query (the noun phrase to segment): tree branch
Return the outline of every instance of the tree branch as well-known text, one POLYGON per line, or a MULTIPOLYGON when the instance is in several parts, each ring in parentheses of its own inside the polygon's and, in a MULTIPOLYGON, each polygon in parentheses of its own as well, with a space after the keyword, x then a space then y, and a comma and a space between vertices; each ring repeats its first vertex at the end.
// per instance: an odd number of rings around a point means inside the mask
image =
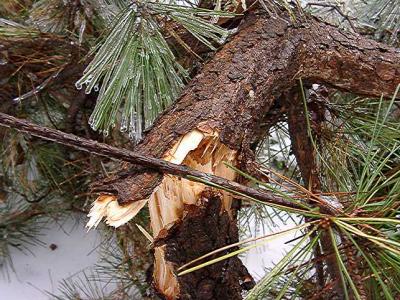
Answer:
POLYGON ((0 112, 0 125, 18 130, 46 140, 54 142, 80 150, 88 152, 93 154, 116 159, 148 167, 154 170, 188 179, 194 181, 206 181, 211 183, 256 199, 264 202, 283 206, 289 208, 302 209, 301 206, 277 196, 270 192, 257 189, 241 185, 235 182, 213 175, 194 170, 185 166, 175 164, 159 159, 142 155, 128 150, 116 148, 106 144, 83 138, 57 130, 37 125, 27 121, 19 119, 0 112))
MULTIPOLYGON (((303 102, 302 96, 297 92, 292 92, 287 102, 288 108, 288 123, 292 149, 294 154, 304 182, 304 185, 314 193, 319 193, 322 187, 319 176, 318 167, 316 157, 316 150, 310 138, 316 138, 309 136, 307 120, 308 116, 302 108, 303 102)), ((329 296, 333 299, 343 299, 345 294, 344 288, 340 279, 341 275, 340 267, 334 255, 329 255, 335 252, 329 235, 323 228, 320 232, 321 238, 320 237, 321 245, 317 244, 314 249, 316 257, 320 257, 321 249, 326 257, 325 262, 327 266, 327 272, 330 276, 333 283, 334 292, 336 298, 329 296)), ((325 107, 317 102, 314 102, 310 109, 310 113, 315 116, 315 120, 311 120, 317 125, 321 124, 324 120, 325 112, 325 107)), ((320 261, 316 261, 316 266, 317 276, 319 283, 324 283, 320 287, 321 291, 325 285, 325 274, 320 261)), ((311 201, 310 205, 315 205, 311 201)))
POLYGON ((397 87, 400 83, 400 51, 396 49, 374 41, 354 33, 344 31, 315 19, 311 19, 310 21, 304 24, 305 28, 302 37, 304 41, 299 49, 300 55, 299 72, 299 76, 311 83, 317 83, 333 86, 341 90, 348 91, 359 95, 363 95, 371 97, 392 97, 397 87))

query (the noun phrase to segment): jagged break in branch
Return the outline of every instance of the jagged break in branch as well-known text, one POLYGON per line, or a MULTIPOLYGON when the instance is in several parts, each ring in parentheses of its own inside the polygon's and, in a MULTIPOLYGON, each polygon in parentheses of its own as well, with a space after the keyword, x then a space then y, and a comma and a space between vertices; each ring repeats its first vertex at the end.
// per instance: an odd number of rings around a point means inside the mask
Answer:
MULTIPOLYGON (((197 171, 187 167, 151 157, 144 156, 128 150, 116 148, 106 144, 83 138, 57 130, 37 125, 27 121, 19 119, 0 112, 0 125, 18 130, 19 131, 28 133, 37 137, 101 156, 112 158, 148 167, 157 171, 178 176, 192 180, 206 181, 224 188, 238 192, 242 194, 261 201, 294 209, 302 209, 302 207, 294 203, 290 202, 267 191, 263 191, 242 185, 232 181, 225 179, 221 177, 197 171)), ((330 208, 325 207, 324 209, 330 211, 330 208)))

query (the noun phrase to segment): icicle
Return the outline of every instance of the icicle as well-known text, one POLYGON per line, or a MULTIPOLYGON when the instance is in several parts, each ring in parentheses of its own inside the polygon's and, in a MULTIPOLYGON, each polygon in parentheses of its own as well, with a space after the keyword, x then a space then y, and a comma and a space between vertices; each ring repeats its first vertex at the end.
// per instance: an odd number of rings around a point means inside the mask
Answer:
POLYGON ((79 45, 81 45, 83 40, 83 36, 86 28, 86 20, 84 17, 83 20, 81 23, 79 31, 79 37, 78 42, 79 40, 79 45))
POLYGON ((82 89, 82 85, 79 81, 75 83, 75 86, 77 90, 81 90, 82 89))

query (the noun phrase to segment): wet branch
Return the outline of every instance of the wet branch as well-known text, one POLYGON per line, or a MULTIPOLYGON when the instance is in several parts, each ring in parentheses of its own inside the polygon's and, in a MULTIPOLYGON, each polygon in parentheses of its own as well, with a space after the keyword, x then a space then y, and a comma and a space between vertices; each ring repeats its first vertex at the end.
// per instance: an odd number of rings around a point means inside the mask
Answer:
MULTIPOLYGON (((316 150, 309 135, 307 121, 308 116, 305 111, 299 110, 303 103, 302 95, 295 91, 290 94, 287 102, 288 108, 288 123, 292 146, 293 151, 305 185, 309 189, 314 193, 320 192, 322 188, 319 176, 319 170, 316 157, 316 150)), ((340 267, 335 256, 331 256, 334 252, 332 241, 328 233, 324 230, 320 231, 321 239, 321 244, 314 248, 314 253, 316 257, 321 257, 322 252, 326 257, 325 262, 327 266, 327 271, 332 281, 335 296, 331 295, 331 299, 344 299, 346 293, 340 279, 341 275, 340 267)), ((324 122, 325 111, 325 107, 315 100, 313 109, 309 112, 315 116, 313 122, 316 126, 324 122)), ((321 291, 325 285, 326 275, 321 261, 316 261, 316 274, 318 283, 321 291)), ((310 128, 315 136, 316 134, 312 128, 310 128)), ((314 203, 309 204, 314 205, 314 203)))
MULTIPOLYGON (((221 177, 201 172, 184 166, 171 163, 164 160, 146 156, 124 149, 120 149, 109 145, 80 137, 57 130, 37 125, 31 122, 14 117, 0 112, 0 125, 18 130, 46 140, 67 146, 93 154, 128 162, 147 167, 156 171, 182 177, 194 181, 206 181, 211 183, 256 199, 264 202, 283 206, 288 208, 303 209, 299 205, 274 195, 273 193, 245 186, 221 177)), ((324 207, 324 210, 329 212, 329 208, 324 207)))

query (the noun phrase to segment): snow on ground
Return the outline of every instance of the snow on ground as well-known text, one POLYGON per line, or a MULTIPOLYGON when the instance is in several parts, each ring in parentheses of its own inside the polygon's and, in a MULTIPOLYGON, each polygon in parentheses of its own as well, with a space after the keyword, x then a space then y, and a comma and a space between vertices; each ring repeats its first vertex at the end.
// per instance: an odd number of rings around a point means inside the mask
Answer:
MULTIPOLYGON (((13 252, 13 261, 16 273, 9 272, 10 279, 8 280, 0 276, 0 300, 46 300, 50 298, 44 291, 48 291, 56 293, 58 284, 62 280, 74 275, 89 267, 93 267, 98 261, 100 257, 99 253, 101 240, 99 231, 93 230, 87 232, 85 228, 84 219, 80 223, 72 219, 60 225, 54 225, 51 229, 43 230, 41 240, 45 243, 45 247, 38 246, 31 248, 35 256, 26 255, 18 251, 13 252), (54 250, 50 249, 52 244, 57 246, 54 250)), ((247 267, 256 280, 261 278, 265 272, 265 267, 269 267, 278 262, 284 252, 288 250, 290 246, 286 245, 285 242, 293 238, 293 233, 281 237, 275 238, 268 243, 251 250, 241 257, 247 267)), ((293 227, 293 223, 290 222, 285 224, 280 224, 276 231, 286 229, 293 227)), ((252 236, 258 236, 267 232, 256 232, 253 229, 252 236)), ((250 224, 250 228, 255 228, 254 224, 250 224)))
POLYGON ((34 255, 30 254, 26 255, 18 251, 12 251, 13 264, 16 272, 8 271, 9 279, 0 274, 0 300, 47 300, 49 298, 44 291, 56 292, 59 281, 75 274, 86 268, 94 265, 99 260, 99 254, 96 250, 101 240, 98 232, 94 230, 87 232, 83 223, 78 223, 72 219, 60 225, 54 224, 51 229, 43 230, 40 240, 44 242, 45 246, 35 246, 30 248, 34 255))
MULTIPOLYGON (((275 237, 267 242, 252 249, 245 253, 241 258, 243 262, 246 266, 251 274, 255 279, 257 281, 263 277, 265 273, 265 268, 273 267, 283 256, 287 252, 291 249, 291 244, 285 244, 286 242, 291 240, 298 235, 294 232, 288 232, 287 234, 280 236, 275 237)), ((278 232, 289 229, 295 226, 294 221, 288 221, 288 222, 277 224, 273 231, 269 232, 252 232, 252 237, 265 235, 269 234, 273 232, 278 232)), ((249 225, 253 228, 255 228, 254 224, 249 225)), ((260 244, 260 240, 254 243, 260 244)))

